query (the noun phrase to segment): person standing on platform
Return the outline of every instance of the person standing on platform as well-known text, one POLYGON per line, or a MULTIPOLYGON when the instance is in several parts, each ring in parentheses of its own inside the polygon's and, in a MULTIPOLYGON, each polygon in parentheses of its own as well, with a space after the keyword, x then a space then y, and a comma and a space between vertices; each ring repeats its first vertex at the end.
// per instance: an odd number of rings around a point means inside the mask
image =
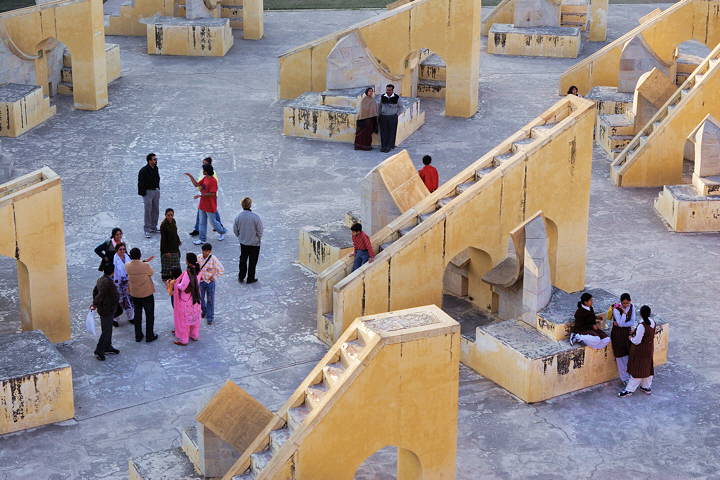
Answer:
POLYGON ((141 261, 141 250, 138 248, 132 248, 129 254, 131 261, 126 266, 126 270, 128 278, 128 289, 133 303, 134 313, 135 341, 140 343, 145 337, 147 344, 159 338, 154 332, 154 293, 155 291, 152 276, 154 272, 151 266, 148 263, 155 257, 150 257, 145 261, 141 261), (142 334, 142 316, 143 310, 145 312, 146 326, 146 335, 142 334))
POLYGON ((219 223, 215 214, 217 211, 217 195, 218 187, 217 180, 213 177, 214 171, 212 165, 203 165, 203 177, 200 181, 196 181, 194 177, 189 173, 184 173, 191 181, 195 187, 200 187, 200 193, 192 197, 196 199, 200 198, 199 207, 200 222, 199 227, 199 239, 194 240, 192 244, 199 245, 206 243, 207 237, 207 222, 209 217, 219 235, 217 241, 223 241, 226 230, 223 225, 219 223))
POLYGON ((357 127, 354 145, 354 150, 372 150, 372 139, 373 133, 377 132, 378 126, 377 122, 378 110, 378 106, 374 98, 374 90, 371 86, 365 90, 365 94, 361 101, 357 119, 357 127))
MULTIPOLYGON (((199 208, 196 213, 196 220, 195 225, 193 231, 188 234, 191 236, 199 236, 200 212, 199 208)), ((213 161, 211 157, 207 157, 202 160, 202 165, 212 165, 213 161)), ((216 209, 215 214, 216 219, 218 223, 222 224, 219 212, 219 209, 216 209)), ((216 169, 213 173, 213 177, 218 183, 218 190, 219 188, 219 180, 216 169)), ((199 177, 203 177, 203 173, 201 172, 199 177)), ((224 225, 222 229, 225 229, 224 225)))
POLYGON ((395 147, 399 110, 400 112, 400 96, 394 92, 394 85, 388 84, 386 88, 386 93, 381 96, 379 100, 379 119, 378 119, 381 142, 381 152, 388 152, 395 147))
POLYGON ((635 309, 631 302, 631 296, 627 293, 623 293, 620 297, 620 303, 614 304, 612 310, 613 323, 610 336, 614 357, 615 355, 620 380, 625 384, 629 381, 630 377, 627 371, 627 366, 629 357, 630 345, 629 337, 631 332, 631 328, 637 324, 635 309))
POLYGON ((649 306, 643 305, 640 309, 640 314, 642 321, 636 328, 634 333, 629 337, 631 342, 628 365, 628 371, 630 378, 625 388, 618 395, 620 398, 630 396, 639 387, 642 392, 648 395, 652 393, 651 389, 654 372, 654 364, 653 360, 654 348, 654 341, 656 324, 654 320, 650 318, 651 310, 649 306))
POLYGON ((171 207, 165 210, 165 218, 160 226, 161 277, 163 281, 170 280, 173 268, 180 267, 180 246, 182 243, 177 232, 177 225, 174 219, 174 211, 171 207))
POLYGON ((598 320, 602 319, 602 315, 596 315, 593 306, 593 296, 586 292, 581 295, 580 300, 577 305, 577 310, 574 315, 575 321, 572 332, 569 339, 571 347, 576 343, 580 343, 595 349, 603 349, 610 343, 611 339, 599 326, 598 320))
POLYGON ((149 153, 146 158, 146 165, 139 170, 138 177, 138 194, 143 197, 144 209, 144 230, 146 238, 150 238, 152 233, 159 232, 158 228, 160 189, 160 180, 159 171, 157 165, 157 156, 153 153, 149 153))
POLYGON ((200 269, 200 288, 202 317, 206 319, 208 325, 212 325, 214 320, 214 307, 216 278, 224 273, 224 268, 222 264, 216 256, 212 254, 212 246, 209 242, 202 245, 202 253, 199 259, 200 269))
POLYGON ((246 284, 257 282, 256 273, 256 266, 259 256, 260 247, 263 230, 263 225, 260 217, 251 210, 252 202, 251 198, 245 197, 241 203, 243 210, 235 219, 233 229, 235 234, 239 241, 241 250, 239 262, 239 269, 238 280, 241 284, 247 275, 246 284))
POLYGON ((432 159, 430 155, 425 155, 422 160, 425 167, 419 170, 419 175, 430 193, 434 192, 438 188, 439 184, 439 175, 437 169, 431 165, 432 159))
POLYGON ((364 264, 368 262, 373 262, 375 255, 369 236, 362 231, 362 226, 360 223, 356 223, 351 226, 352 244, 353 242, 354 252, 350 255, 355 257, 352 269, 353 271, 359 268, 364 264))
POLYGON ((177 280, 174 285, 174 299, 173 303, 174 319, 175 328, 174 332, 177 339, 174 343, 180 346, 186 346, 190 340, 197 341, 199 338, 199 331, 201 319, 201 303, 198 277, 199 271, 199 266, 197 262, 197 256, 191 252, 186 253, 186 270, 177 280))
POLYGON ((105 361, 105 353, 119 354, 119 350, 115 349, 112 345, 112 334, 114 315, 118 305, 119 299, 119 295, 113 281, 114 267, 114 263, 106 263, 103 267, 103 275, 97 280, 96 285, 93 290, 93 300, 90 310, 96 310, 100 317, 101 325, 101 334, 94 353, 98 360, 105 361))

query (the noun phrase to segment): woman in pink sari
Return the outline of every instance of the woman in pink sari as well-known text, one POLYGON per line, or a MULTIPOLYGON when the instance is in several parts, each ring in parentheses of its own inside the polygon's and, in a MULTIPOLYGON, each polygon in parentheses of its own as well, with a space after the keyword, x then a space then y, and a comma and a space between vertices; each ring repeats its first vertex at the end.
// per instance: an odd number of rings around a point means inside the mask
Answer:
POLYGON ((187 346, 189 339, 195 341, 199 339, 199 329, 201 321, 201 307, 198 274, 200 269, 197 260, 197 256, 193 253, 186 253, 186 260, 187 269, 175 282, 173 294, 175 334, 178 340, 174 342, 176 345, 187 346))

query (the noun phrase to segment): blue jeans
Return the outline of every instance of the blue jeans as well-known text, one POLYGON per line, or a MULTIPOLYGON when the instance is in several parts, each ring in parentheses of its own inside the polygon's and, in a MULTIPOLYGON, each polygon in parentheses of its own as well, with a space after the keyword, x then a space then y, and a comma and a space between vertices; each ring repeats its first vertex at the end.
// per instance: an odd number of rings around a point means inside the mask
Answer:
POLYGON ((356 270, 361 266, 369 261, 369 254, 368 250, 357 250, 355 253, 355 257, 352 270, 356 270))
POLYGON ((199 282, 200 291, 201 305, 202 313, 208 323, 212 323, 214 319, 214 310, 215 288, 216 283, 213 281, 208 283, 203 281, 199 282))
POLYGON ((218 216, 216 216, 216 212, 209 213, 198 209, 199 215, 199 238, 201 242, 206 242, 207 238, 207 222, 208 216, 218 234, 225 234, 226 230, 220 221, 218 216))
MULTIPOLYGON (((201 210, 197 209, 196 214, 196 220, 194 228, 194 230, 199 232, 200 216, 200 211, 201 210)), ((219 214, 219 210, 215 211, 215 216, 217 220, 220 224, 222 224, 221 219, 219 214)))

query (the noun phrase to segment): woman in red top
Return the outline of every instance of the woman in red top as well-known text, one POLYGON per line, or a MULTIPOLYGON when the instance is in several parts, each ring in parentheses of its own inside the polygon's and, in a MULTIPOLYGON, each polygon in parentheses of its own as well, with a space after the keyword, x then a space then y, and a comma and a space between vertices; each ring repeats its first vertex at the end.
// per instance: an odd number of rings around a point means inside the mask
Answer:
POLYGON ((199 206, 199 239, 194 240, 192 244, 199 245, 207 242, 207 220, 209 216, 215 229, 219 235, 218 240, 223 241, 226 230, 215 214, 217 210, 217 196, 218 186, 217 181, 213 176, 215 172, 211 164, 205 164, 203 167, 203 177, 200 181, 196 181, 194 177, 189 173, 185 173, 190 179, 194 186, 200 188, 200 194, 194 195, 194 199, 200 199, 199 206))

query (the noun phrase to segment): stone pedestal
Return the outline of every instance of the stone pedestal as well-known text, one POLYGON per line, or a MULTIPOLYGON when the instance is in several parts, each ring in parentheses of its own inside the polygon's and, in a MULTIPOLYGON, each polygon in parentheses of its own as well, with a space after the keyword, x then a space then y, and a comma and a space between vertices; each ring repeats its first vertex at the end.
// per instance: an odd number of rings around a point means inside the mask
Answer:
POLYGON ((417 87, 417 93, 418 97, 427 98, 444 98, 446 87, 446 66, 444 61, 437 55, 433 54, 421 62, 418 82, 417 87))
POLYGON ((350 228, 342 222, 338 221, 319 226, 306 226, 300 229, 298 251, 298 263, 315 273, 321 272, 353 250, 350 228))
POLYGON ((582 47, 582 39, 580 29, 575 27, 518 27, 511 24, 496 24, 491 27, 488 37, 487 46, 488 53, 504 55, 576 58, 582 47))
POLYGON ((654 208, 674 232, 720 232, 720 196, 710 195, 701 195, 693 185, 665 185, 654 203, 654 208))
MULTIPOLYGON (((284 108, 283 127, 283 135, 319 139, 327 141, 354 143, 359 102, 365 88, 354 88, 321 92, 309 92, 299 96, 284 108)), ((400 144, 425 123, 425 112, 421 111, 420 99, 411 97, 401 97, 400 101, 401 109, 399 114, 396 141, 396 146, 400 144)), ((380 140, 378 134, 373 134, 373 145, 380 145, 380 140)))
POLYGON ((71 367, 41 331, 31 331, 22 333, 0 336, 0 434, 12 432, 66 420, 74 417, 74 407, 71 367))
POLYGON ((586 98, 595 102, 598 114, 623 114, 632 110, 633 97, 633 93, 623 92, 618 92, 616 87, 600 86, 592 88, 586 96, 586 98))
POLYGON ((147 46, 149 54, 162 55, 203 56, 224 56, 232 46, 234 41, 229 19, 221 18, 206 18, 190 19, 171 17, 155 16, 141 20, 147 25, 147 46))
POLYGON ((43 95, 42 87, 37 86, 12 83, 2 83, 0 87, 0 136, 9 137, 17 137, 36 126, 44 122, 55 114, 56 108, 50 105, 49 99, 43 95))

